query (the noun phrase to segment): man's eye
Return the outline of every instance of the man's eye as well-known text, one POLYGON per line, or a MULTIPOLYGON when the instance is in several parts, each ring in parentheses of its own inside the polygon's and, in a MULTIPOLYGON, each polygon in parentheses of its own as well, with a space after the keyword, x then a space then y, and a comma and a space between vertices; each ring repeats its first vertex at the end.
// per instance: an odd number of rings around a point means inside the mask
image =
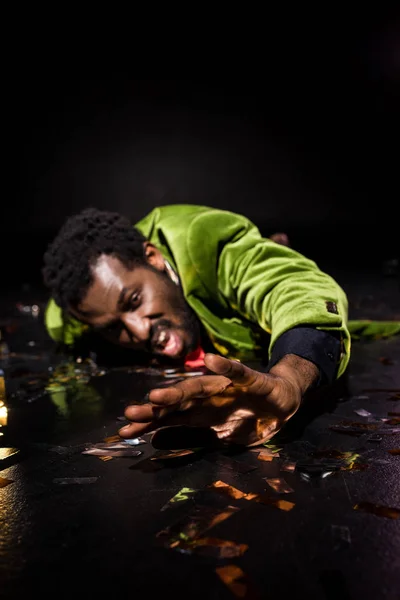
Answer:
POLYGON ((133 293, 135 294, 132 294, 129 300, 129 307, 130 309, 134 309, 139 305, 140 301, 140 297, 138 293, 133 293))

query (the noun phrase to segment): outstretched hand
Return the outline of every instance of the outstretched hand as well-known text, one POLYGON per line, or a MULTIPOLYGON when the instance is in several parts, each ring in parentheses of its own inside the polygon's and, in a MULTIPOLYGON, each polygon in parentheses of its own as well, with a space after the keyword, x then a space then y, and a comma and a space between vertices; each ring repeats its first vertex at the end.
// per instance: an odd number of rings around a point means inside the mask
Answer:
POLYGON ((122 438, 132 438, 163 427, 181 425, 201 427, 208 427, 214 430, 219 438, 230 442, 247 445, 257 445, 270 439, 299 408, 304 389, 295 370, 285 365, 273 369, 268 373, 261 373, 246 366, 239 362, 213 354, 206 354, 205 365, 214 374, 204 375, 182 381, 167 388, 152 389, 149 394, 149 402, 143 405, 131 405, 126 408, 125 415, 131 423, 118 431, 122 438))

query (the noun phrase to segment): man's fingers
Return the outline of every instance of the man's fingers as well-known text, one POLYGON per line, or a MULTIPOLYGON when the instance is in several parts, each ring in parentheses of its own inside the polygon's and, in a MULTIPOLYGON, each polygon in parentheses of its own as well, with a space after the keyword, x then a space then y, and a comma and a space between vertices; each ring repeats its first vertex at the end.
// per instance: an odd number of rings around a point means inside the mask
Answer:
POLYGON ((136 422, 144 423, 153 420, 156 416, 154 409, 150 403, 142 405, 131 405, 126 408, 124 413, 126 418, 131 421, 136 422))
POLYGON ((249 385, 253 382, 256 376, 257 372, 251 369, 240 362, 222 357, 211 353, 205 354, 205 364, 210 370, 219 375, 222 375, 231 379, 236 383, 245 384, 249 385))
POLYGON ((221 376, 205 375, 207 376, 199 376, 192 379, 185 380, 175 385, 168 388, 152 389, 149 394, 149 399, 152 404, 157 405, 171 405, 184 403, 187 400, 195 398, 204 398, 215 395, 221 394, 232 382, 227 377, 221 376))
POLYGON ((154 430, 156 427, 152 421, 148 423, 132 423, 122 428, 118 432, 120 437, 128 439, 135 438, 143 434, 154 430))
POLYGON ((230 379, 234 385, 239 385, 247 389, 243 390, 253 394, 268 395, 274 387, 274 382, 271 376, 254 370, 240 362, 222 357, 214 354, 208 353, 205 357, 205 363, 207 367, 214 372, 224 376, 230 379))

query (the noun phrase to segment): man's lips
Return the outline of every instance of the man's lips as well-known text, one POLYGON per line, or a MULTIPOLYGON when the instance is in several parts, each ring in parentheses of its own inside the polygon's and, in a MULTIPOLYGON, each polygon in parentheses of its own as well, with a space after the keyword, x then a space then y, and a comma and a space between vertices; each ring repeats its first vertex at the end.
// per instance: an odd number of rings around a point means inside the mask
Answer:
POLYGON ((174 331, 163 329, 155 335, 157 336, 153 336, 152 343, 152 347, 155 352, 168 356, 174 357, 178 356, 181 352, 183 348, 183 343, 181 337, 174 331))

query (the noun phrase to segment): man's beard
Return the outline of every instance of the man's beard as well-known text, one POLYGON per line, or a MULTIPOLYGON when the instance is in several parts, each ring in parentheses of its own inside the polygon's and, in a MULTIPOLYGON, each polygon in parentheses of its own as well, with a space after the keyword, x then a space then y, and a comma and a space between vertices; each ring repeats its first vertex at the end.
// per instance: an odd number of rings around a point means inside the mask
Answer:
POLYGON ((196 314, 187 302, 183 294, 181 287, 172 282, 167 274, 162 273, 161 276, 165 277, 165 284, 168 289, 167 295, 171 310, 175 318, 175 323, 166 318, 160 318, 151 326, 149 350, 157 360, 163 363, 168 362, 182 363, 187 355, 192 352, 198 347, 201 337, 201 327, 200 322, 196 314), (151 340, 158 338, 158 332, 163 329, 173 330, 185 335, 184 348, 182 355, 178 358, 169 357, 158 353, 156 348, 151 344, 151 340))
POLYGON ((179 321, 179 327, 168 319, 164 318, 159 319, 151 328, 151 335, 157 337, 159 331, 163 329, 170 330, 174 330, 180 333, 185 334, 186 338, 184 341, 184 350, 181 356, 175 358, 167 356, 157 352, 157 348, 151 347, 150 352, 159 361, 163 363, 182 363, 187 355, 195 350, 198 346, 200 342, 200 323, 196 315, 183 298, 184 306, 178 310, 174 308, 174 313, 179 321))

